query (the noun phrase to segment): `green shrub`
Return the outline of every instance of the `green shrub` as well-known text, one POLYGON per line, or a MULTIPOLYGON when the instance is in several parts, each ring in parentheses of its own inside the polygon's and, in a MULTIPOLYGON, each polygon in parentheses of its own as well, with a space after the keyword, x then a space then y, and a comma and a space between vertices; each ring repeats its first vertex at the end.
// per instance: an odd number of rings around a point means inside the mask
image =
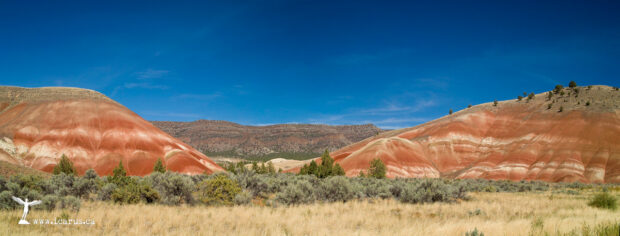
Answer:
POLYGON ((41 206, 41 207, 46 210, 51 211, 55 209, 59 200, 59 197, 55 195, 52 194, 44 196, 41 200, 42 201, 41 206))
POLYGON ((450 116, 453 112, 453 110, 451 109, 449 109, 449 114, 450 116))
POLYGON ((562 85, 556 85, 553 91, 554 91, 555 94, 557 94, 562 91, 563 87, 562 85))
POLYGON ((224 174, 217 174, 211 178, 204 181, 198 184, 197 198, 199 201, 207 205, 233 205, 233 200, 235 199, 236 195, 240 193, 241 189, 238 183, 230 178, 224 174))
POLYGON ((0 210, 12 210, 16 209, 17 205, 17 203, 12 200, 11 196, 13 195, 10 191, 6 190, 1 192, 0 193, 0 210))
POLYGON ((523 97, 519 95, 517 98, 517 101, 521 101, 523 97))
POLYGON ((276 194, 275 201, 289 205, 294 205, 298 204, 311 203, 315 201, 314 188, 310 182, 305 180, 300 180, 285 187, 284 187, 282 191, 276 194))
POLYGON ((106 183, 98 192, 97 196, 97 200, 104 201, 111 200, 111 196, 118 187, 116 184, 112 183, 106 183))
POLYGON ((160 203, 168 205, 178 205, 183 203, 190 204, 194 204, 194 199, 192 195, 195 189, 194 183, 189 176, 172 172, 168 172, 162 173, 158 172, 154 172, 143 179, 159 193, 160 203))
POLYGON ((61 159, 57 165, 53 168, 53 174, 56 175, 62 173, 69 175, 76 175, 76 171, 74 167, 72 162, 63 154, 61 157, 61 159))
POLYGON ((615 197, 610 194, 606 191, 600 193, 595 195, 593 199, 588 203, 588 205, 593 207, 606 209, 615 210, 617 209, 617 201, 615 197))
POLYGON ((355 195, 353 188, 347 177, 339 176, 334 176, 336 177, 331 177, 324 181, 321 186, 319 191, 320 191, 319 195, 322 200, 329 202, 338 202, 336 201, 345 202, 351 200, 355 195))
POLYGON ((498 105, 498 101, 496 100, 494 100, 493 105, 493 106, 497 106, 498 105))
POLYGON ((159 200, 159 194, 145 181, 138 181, 131 178, 127 184, 115 189, 112 193, 110 197, 115 203, 126 204, 134 204, 142 202, 149 203, 153 203, 159 200))
POLYGON ((234 200, 234 204, 237 205, 246 205, 252 202, 252 195, 249 191, 245 190, 244 190, 235 196, 234 200))
POLYGON ((535 95, 532 91, 528 96, 528 100, 530 100, 534 98, 535 96, 535 95))
POLYGON ((476 230, 478 229, 476 228, 472 231, 467 232, 466 231, 465 236, 484 236, 484 233, 480 231, 476 230))
POLYGON ((80 200, 77 198, 73 196, 67 196, 65 197, 60 199, 58 207, 60 209, 68 209, 77 212, 80 210, 81 204, 80 200))

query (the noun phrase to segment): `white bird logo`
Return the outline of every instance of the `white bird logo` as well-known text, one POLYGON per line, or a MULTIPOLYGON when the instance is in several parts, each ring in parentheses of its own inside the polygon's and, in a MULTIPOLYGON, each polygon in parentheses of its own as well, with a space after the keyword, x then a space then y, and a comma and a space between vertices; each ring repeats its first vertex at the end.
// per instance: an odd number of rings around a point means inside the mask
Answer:
POLYGON ((25 201, 23 201, 23 200, 14 196, 12 196, 12 199, 22 205, 24 205, 24 208, 22 217, 19 222, 19 224, 30 224, 27 220, 26 222, 26 217, 28 213, 29 209, 29 205, 30 206, 36 205, 42 203, 40 200, 36 200, 31 202, 30 203, 26 197, 25 201))

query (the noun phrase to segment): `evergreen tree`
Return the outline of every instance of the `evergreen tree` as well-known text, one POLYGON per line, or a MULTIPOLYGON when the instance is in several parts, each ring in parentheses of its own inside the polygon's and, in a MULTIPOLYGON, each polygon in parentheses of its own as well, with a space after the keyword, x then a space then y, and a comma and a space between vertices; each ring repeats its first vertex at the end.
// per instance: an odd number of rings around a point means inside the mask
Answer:
POLYGON ((319 169, 317 163, 313 160, 312 160, 309 165, 308 168, 308 174, 310 174, 318 176, 318 173, 319 169))
POLYGON ((305 175, 309 174, 308 171, 308 165, 306 164, 304 164, 301 168, 298 174, 301 175, 305 175))
POLYGON ((267 172, 270 174, 275 174, 276 172, 275 168, 272 162, 268 162, 267 165, 267 172))
POLYGON ((318 172, 320 174, 316 177, 323 178, 330 176, 332 171, 334 160, 329 154, 329 151, 326 149, 321 157, 321 165, 318 172))
POLYGON ((337 163, 333 166, 332 175, 337 176, 344 176, 345 174, 345 172, 343 168, 337 163))
MULTIPOLYGON (((153 170, 153 172, 157 172, 164 173, 166 172, 166 168, 164 166, 161 158, 159 158, 155 164, 153 170)), ((229 164, 230 167, 233 164, 229 164)), ((233 172, 234 170, 234 165, 233 167, 233 172)))
POLYGON ((61 157, 61 159, 58 164, 54 167, 53 172, 54 175, 57 175, 61 173, 64 173, 68 175, 76 175, 76 171, 74 167, 72 162, 63 154, 61 157))
POLYGON ((386 177, 386 167, 384 163, 382 162, 380 158, 376 158, 371 161, 370 166, 368 173, 368 176, 376 178, 381 179, 386 177))
POLYGON ((127 185, 129 182, 129 177, 127 177, 127 174, 125 169, 124 168, 121 160, 120 162, 119 160, 119 165, 114 169, 113 170, 113 175, 108 178, 108 181, 115 184, 120 187, 123 186, 127 185))
POLYGON ((257 162, 253 162, 252 165, 252 169, 255 173, 259 173, 259 171, 260 171, 258 167, 257 162))
POLYGON ((571 88, 575 88, 577 85, 575 81, 570 81, 569 84, 570 89, 571 88))

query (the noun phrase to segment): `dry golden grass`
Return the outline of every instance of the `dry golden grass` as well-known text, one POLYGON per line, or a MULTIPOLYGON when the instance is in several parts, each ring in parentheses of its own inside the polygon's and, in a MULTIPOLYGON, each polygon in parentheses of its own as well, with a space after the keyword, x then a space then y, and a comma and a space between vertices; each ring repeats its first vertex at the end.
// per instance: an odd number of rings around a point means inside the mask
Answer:
MULTIPOLYGON (((589 207, 587 203, 592 193, 583 193, 579 195, 553 194, 549 193, 472 193, 473 200, 452 204, 442 203, 421 205, 403 204, 393 200, 361 201, 342 203, 318 204, 276 208, 255 206, 216 207, 190 206, 134 205, 122 206, 100 202, 84 202, 80 212, 71 216, 73 218, 94 219, 97 224, 93 226, 77 225, 37 225, 21 226, 16 224, 22 211, 1 212, 0 220, 0 235, 198 235, 461 235, 476 228, 488 235, 527 235, 534 231, 536 236, 542 232, 532 227, 536 221, 542 222, 542 230, 553 235, 579 229, 585 224, 593 226, 605 222, 620 222, 620 213, 589 207), (480 215, 474 214, 479 209, 480 215)), ((53 219, 60 215, 60 211, 47 212, 38 210, 29 214, 28 219, 45 218, 53 219)))

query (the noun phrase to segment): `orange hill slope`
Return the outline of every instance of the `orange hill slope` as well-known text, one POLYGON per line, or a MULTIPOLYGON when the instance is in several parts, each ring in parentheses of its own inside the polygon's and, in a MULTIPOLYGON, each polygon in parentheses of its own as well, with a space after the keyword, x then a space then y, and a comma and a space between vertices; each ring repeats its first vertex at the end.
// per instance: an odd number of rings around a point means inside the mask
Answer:
POLYGON ((378 157, 387 165, 387 177, 431 177, 527 180, 539 180, 555 182, 566 181, 576 181, 598 183, 620 183, 620 90, 606 86, 592 86, 591 88, 578 87, 579 92, 566 88, 553 95, 551 99, 547 98, 548 93, 537 94, 531 101, 525 98, 521 101, 513 100, 500 102, 495 106, 491 103, 483 104, 466 109, 419 126, 386 132, 351 145, 331 153, 332 157, 344 168, 348 176, 357 176, 359 172, 368 168, 371 160, 378 157))
POLYGON ((201 153, 184 143, 163 132, 130 110, 101 94, 90 90, 74 88, 34 88, 0 87, 0 160, 48 172, 52 171, 63 153, 74 163, 79 174, 83 174, 87 169, 93 168, 99 175, 110 175, 121 159, 129 175, 145 175, 151 172, 157 159, 162 158, 167 168, 173 171, 191 174, 208 173, 224 170, 201 153))

